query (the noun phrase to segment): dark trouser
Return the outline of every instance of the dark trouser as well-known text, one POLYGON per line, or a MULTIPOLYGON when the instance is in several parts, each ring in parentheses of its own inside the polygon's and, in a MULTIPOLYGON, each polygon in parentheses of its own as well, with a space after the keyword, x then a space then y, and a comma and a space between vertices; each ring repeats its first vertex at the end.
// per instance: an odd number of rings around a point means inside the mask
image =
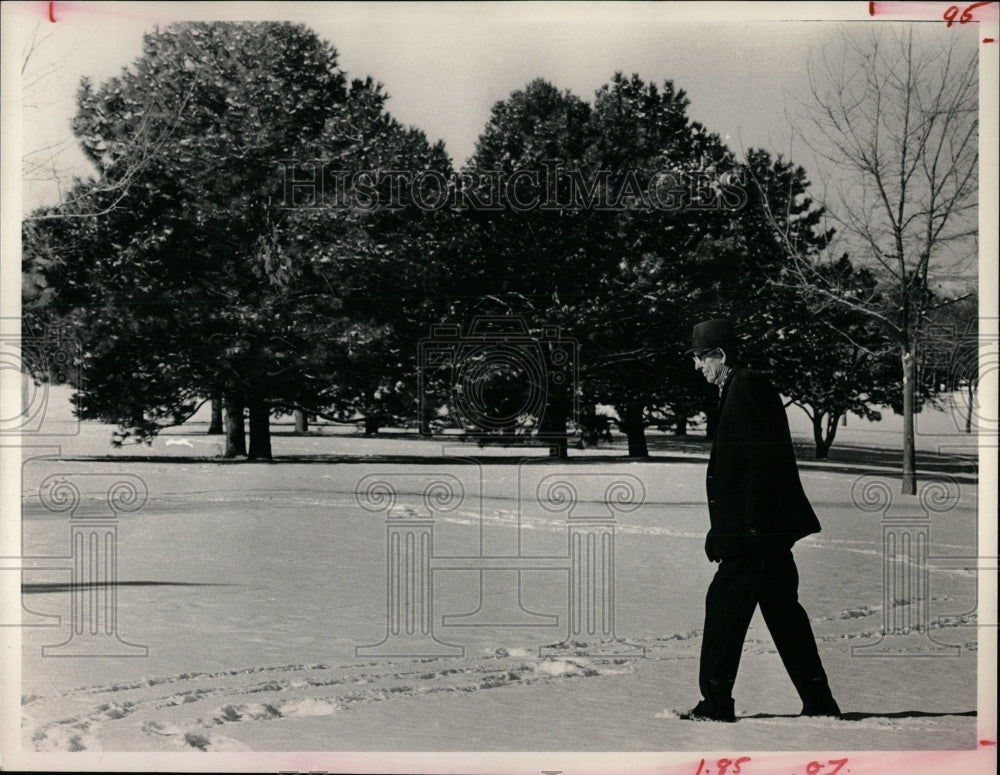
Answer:
POLYGON ((785 667, 804 704, 820 703, 830 697, 830 691, 807 614, 797 600, 798 574, 790 549, 776 549, 757 556, 723 559, 708 589, 699 678, 700 689, 705 699, 720 702, 730 701, 747 630, 758 604, 785 667))

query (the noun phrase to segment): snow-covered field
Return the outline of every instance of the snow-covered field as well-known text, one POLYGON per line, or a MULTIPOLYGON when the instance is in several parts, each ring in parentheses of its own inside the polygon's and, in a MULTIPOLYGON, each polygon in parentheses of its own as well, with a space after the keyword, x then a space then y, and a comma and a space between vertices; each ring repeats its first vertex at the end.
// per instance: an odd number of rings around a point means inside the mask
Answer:
MULTIPOLYGON (((802 480, 825 528, 796 547, 804 603, 845 719, 798 719, 799 703, 758 613, 751 627, 735 692, 738 724, 682 722, 674 713, 695 704, 704 594, 714 569, 701 551, 708 520, 703 485, 707 448, 659 441, 649 462, 621 461, 622 445, 573 452, 570 462, 551 461, 528 449, 522 465, 508 448, 501 457, 460 458, 483 450, 409 438, 369 439, 331 429, 301 439, 275 424, 275 464, 220 462, 217 437, 206 437, 201 421, 170 431, 148 448, 109 449, 107 427, 84 423, 74 436, 35 437, 23 458, 22 541, 24 604, 22 638, 22 743, 25 751, 235 752, 240 751, 689 751, 693 774, 704 752, 974 750, 982 739, 995 740, 995 709, 978 708, 977 491, 971 442, 947 411, 920 416, 918 446, 952 471, 951 490, 937 489, 927 510, 916 497, 901 496, 892 465, 802 462, 802 480), (115 547, 93 555, 102 559, 116 550, 117 601, 86 599, 118 617, 107 625, 140 656, 64 658, 59 648, 77 621, 76 645, 108 645, 71 606, 70 517, 41 503, 40 488, 58 474, 82 490, 78 515, 99 513, 109 481, 139 476, 149 493, 143 508, 119 514, 115 547), (884 533, 927 542, 922 574, 885 578, 884 533), (606 548, 614 533, 614 562, 600 552, 574 568, 569 536, 587 524, 606 548), (386 533, 412 519, 416 560, 406 566, 405 538, 396 583, 386 533), (614 610, 595 605, 576 628, 570 612, 587 593, 585 578, 614 599, 614 610), (423 642, 388 636, 393 590, 400 590, 401 627, 431 630, 423 642), (391 513, 360 496, 374 479, 391 483, 397 494, 391 513), (873 479, 887 482, 892 501, 885 512, 861 508, 880 490, 860 487, 873 479), (614 481, 624 482, 634 496, 609 513, 604 494, 614 481), (545 486, 560 481, 575 487, 572 510, 545 486), (453 500, 423 499, 432 481, 450 483, 453 500), (880 635, 887 624, 910 628, 909 635, 880 635), (420 572, 432 581, 426 600, 420 597, 420 572), (433 533, 433 543, 420 555, 420 539, 433 533)), ((873 426, 851 418, 837 442, 844 447, 891 449, 898 441, 897 417, 873 426)), ((808 441, 810 431, 797 410, 788 411, 796 436, 808 441)), ((101 570, 80 566, 78 572, 91 579, 101 570)))

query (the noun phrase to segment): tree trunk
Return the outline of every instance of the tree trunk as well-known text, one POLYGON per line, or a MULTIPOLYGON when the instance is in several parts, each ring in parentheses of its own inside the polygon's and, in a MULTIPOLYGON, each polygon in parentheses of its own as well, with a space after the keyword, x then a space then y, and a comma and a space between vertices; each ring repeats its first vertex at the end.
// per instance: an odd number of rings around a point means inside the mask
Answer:
POLYGON ((211 408, 211 415, 210 424, 207 431, 207 435, 220 435, 224 433, 223 414, 223 402, 221 394, 215 393, 212 397, 210 402, 211 408))
POLYGON ((916 359, 913 345, 907 344, 902 348, 901 352, 903 387, 903 451, 901 492, 905 494, 916 495, 916 485, 915 442, 914 432, 916 359))
POLYGON ((815 410, 811 418, 815 448, 815 459, 826 459, 828 447, 825 446, 823 435, 823 423, 824 413, 815 410))
POLYGON ((972 424, 974 393, 974 384, 972 380, 969 380, 967 384, 967 397, 968 401, 965 426, 965 433, 971 433, 972 428, 972 424))
POLYGON ((234 395, 230 395, 226 398, 224 407, 226 442, 225 457, 247 456, 244 418, 244 403, 241 397, 234 395))
POLYGON ((688 421, 686 417, 677 417, 675 424, 675 436, 683 437, 687 435, 687 429, 688 421))
POLYGON ((364 419, 365 436, 373 436, 378 434, 380 428, 380 424, 378 414, 373 412, 373 413, 367 415, 364 419))
POLYGON ((828 458, 829 451, 835 438, 841 415, 837 413, 825 414, 827 413, 816 411, 812 418, 815 447, 815 459, 824 460, 828 458), (823 419, 827 419, 825 434, 823 419))
POLYGON ((253 396, 248 400, 249 410, 249 445, 248 458, 254 460, 271 460, 272 456, 269 426, 269 408, 260 396, 253 396))
POLYGON ((569 396, 568 392, 569 388, 568 382, 558 383, 553 382, 547 392, 545 405, 537 433, 550 443, 550 457, 568 458, 568 430, 567 419, 570 412, 569 396))
POLYGON ((628 403, 622 416, 621 427, 628 439, 628 457, 648 457, 649 453, 644 431, 643 405, 636 403, 628 403))
POLYGON ((581 413, 580 422, 580 437, 582 442, 585 447, 596 446, 599 438, 599 431, 597 423, 596 408, 596 404, 589 402, 584 405, 581 413))
POLYGON ((304 435, 308 433, 308 416, 302 409, 294 409, 293 413, 296 435, 304 435))

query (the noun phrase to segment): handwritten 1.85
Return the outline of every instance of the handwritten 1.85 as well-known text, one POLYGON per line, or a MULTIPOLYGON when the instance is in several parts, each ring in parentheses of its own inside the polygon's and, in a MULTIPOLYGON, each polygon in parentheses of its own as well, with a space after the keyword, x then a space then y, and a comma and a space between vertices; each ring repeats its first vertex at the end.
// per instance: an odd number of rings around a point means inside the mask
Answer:
MULTIPOLYGON (((705 759, 701 759, 695 775, 741 775, 741 766, 751 761, 750 757, 745 756, 734 760, 722 758, 717 761, 714 766, 710 764, 706 765, 705 759)), ((826 764, 816 761, 809 762, 805 767, 805 775, 835 775, 848 763, 848 758, 828 760, 826 764)))
POLYGON ((743 756, 734 761, 727 758, 720 758, 715 765, 715 770, 710 763, 706 768, 705 760, 701 759, 695 775, 740 775, 741 769, 741 765, 751 760, 750 757, 743 756), (728 770, 732 766, 731 772, 728 770))

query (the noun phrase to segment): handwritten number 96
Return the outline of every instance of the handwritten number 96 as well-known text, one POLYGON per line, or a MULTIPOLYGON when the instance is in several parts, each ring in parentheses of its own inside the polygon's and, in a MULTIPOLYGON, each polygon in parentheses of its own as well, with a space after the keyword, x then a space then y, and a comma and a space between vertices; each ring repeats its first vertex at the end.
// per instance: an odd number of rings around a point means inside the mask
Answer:
POLYGON ((958 23, 963 24, 973 21, 972 11, 978 7, 988 5, 988 2, 976 2, 968 6, 963 10, 955 5, 949 6, 942 16, 947 22, 946 26, 950 28, 958 16, 958 23), (961 10, 961 16, 958 15, 961 10))

